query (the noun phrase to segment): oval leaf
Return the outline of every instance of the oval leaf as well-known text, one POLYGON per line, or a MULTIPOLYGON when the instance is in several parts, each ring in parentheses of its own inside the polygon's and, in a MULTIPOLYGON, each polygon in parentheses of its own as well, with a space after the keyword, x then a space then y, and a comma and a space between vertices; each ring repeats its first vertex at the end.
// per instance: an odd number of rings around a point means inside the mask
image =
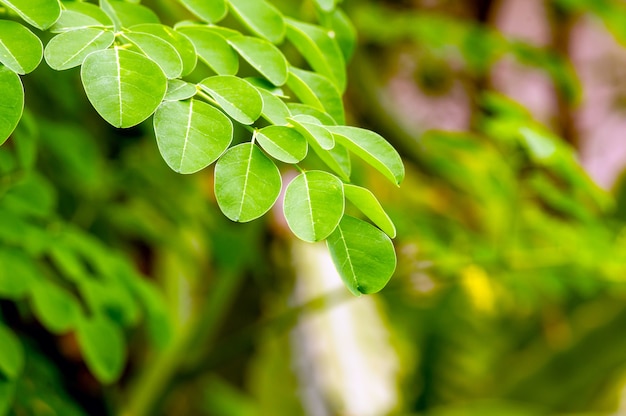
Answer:
POLYGON ((154 35, 140 32, 125 32, 122 37, 129 41, 141 52, 157 64, 163 71, 168 79, 178 78, 182 74, 183 68, 183 63, 181 58, 176 49, 169 43, 154 35))
POLYGON ((356 296, 378 292, 385 286, 395 271, 396 263, 396 258, 393 244, 387 235, 377 228, 366 222, 349 216, 344 216, 339 225, 327 240, 327 245, 334 263, 347 288, 356 296))
POLYGON ((165 102, 159 106, 154 117, 154 128, 159 149, 164 160, 176 172, 187 174, 197 172, 214 162, 230 145, 233 135, 233 125, 229 118, 217 109, 203 102, 196 100, 165 102))
POLYGON ((0 323, 0 372, 6 379, 15 379, 22 373, 24 365, 24 350, 17 336, 6 326, 0 323))
POLYGON ((59 286, 42 279, 32 290, 33 312, 39 321, 51 332, 57 334, 62 334, 76 327, 77 323, 80 318, 81 312, 78 302, 72 294, 59 286))
POLYGON ((285 32, 285 23, 282 15, 275 7, 265 0, 228 0, 232 11, 237 18, 254 33, 268 40, 273 43, 280 43, 283 39, 285 32))
POLYGON ((33 71, 40 64, 43 54, 43 47, 41 42, 37 36, 24 26, 16 22, 5 20, 0 20, 0 62, 13 71, 22 75, 33 71))
POLYGON ((344 212, 345 203, 344 198, 343 184, 338 178, 329 173, 321 171, 308 171, 299 175, 287 186, 284 198, 284 214, 290 229, 299 238, 308 242, 315 242, 327 238, 337 226, 344 212))
POLYGON ((110 0, 109 3, 113 10, 122 27, 127 28, 141 24, 151 23, 156 24, 160 23, 159 18, 153 10, 145 6, 124 1, 110 0))
POLYGON ((95 28, 84 28, 61 33, 50 40, 45 49, 44 56, 48 65, 55 70, 64 70, 81 65, 85 58, 94 51, 106 49, 113 44, 115 38, 114 33, 95 28))
POLYGON ((257 89, 248 82, 235 76, 214 76, 205 79, 198 85, 211 96, 229 116, 240 123, 248 125, 253 123, 260 117, 263 106, 263 101, 257 89))
POLYGON ((233 75, 238 72, 239 64, 237 53, 222 36, 209 29, 208 27, 198 26, 183 26, 176 29, 181 33, 188 37, 193 44, 200 60, 206 64, 219 75, 233 75))
POLYGON ((101 382, 105 384, 111 383, 118 379, 122 372, 124 366, 126 354, 125 343, 122 330, 106 317, 99 315, 93 317, 82 319, 78 325, 77 338, 86 364, 92 374, 101 382))
POLYGON ((161 102, 166 92, 167 80, 163 72, 158 65, 146 57, 138 53, 121 49, 115 48, 91 53, 85 60, 81 69, 81 77, 88 99, 100 115, 108 122, 116 127, 131 127, 143 121, 153 113, 161 102))
POLYGON ((270 155, 278 160, 287 163, 297 163, 305 158, 308 151, 308 147, 306 139, 297 131, 294 128, 286 126, 267 126, 257 132, 256 138, 261 147, 270 155))
POLYGON ((226 16, 228 10, 225 0, 213 0, 209 1, 205 0, 179 0, 187 9, 202 20, 211 23, 217 23, 226 16))
POLYGON ((246 36, 228 37, 229 44, 254 68, 262 75, 273 84, 277 86, 283 85, 286 81, 288 76, 288 71, 287 60, 279 49, 271 43, 263 39, 246 36))
POLYGON ((335 145, 335 141, 332 134, 321 125, 320 122, 313 117, 305 115, 297 115, 288 119, 294 126, 309 142, 314 141, 324 150, 331 150, 335 145))
POLYGON ((172 45, 178 53, 183 63, 183 69, 182 76, 187 75, 195 69, 197 62, 197 54, 193 43, 184 35, 167 26, 160 24, 154 24, 148 23, 133 26, 129 29, 133 32, 146 33, 156 36, 172 45))
POLYGON ((282 182, 279 170, 271 160, 253 143, 243 143, 228 150, 218 161, 215 167, 215 194, 218 205, 226 217, 234 221, 245 222, 258 218, 267 212, 274 204, 280 193, 282 182))
POLYGON ((22 250, 16 249, 11 249, 7 247, 0 251, 0 297, 15 300, 22 298, 29 293, 31 288, 37 281, 41 272, 37 269, 36 264, 31 257, 27 256, 22 250))
POLYGON ((396 230, 395 226, 383 208, 378 200, 371 191, 365 188, 345 183, 344 188, 346 198, 381 229, 392 238, 395 238, 396 234, 396 230))
POLYGON ((335 85, 325 77, 313 72, 291 67, 287 83, 289 87, 302 102, 329 114, 337 124, 345 124, 345 116, 341 94, 335 85))
POLYGON ((0 3, 4 4, 15 12, 28 23, 42 30, 46 29, 56 22, 61 13, 61 8, 58 0, 0 0, 0 3))
POLYGON ((335 135, 336 140, 379 171, 392 182, 398 185, 403 180, 405 172, 403 163, 397 151, 381 136, 371 131, 355 127, 345 126, 326 126, 327 129, 335 135))
POLYGON ((0 94, 0 144, 4 143, 15 129, 22 115, 24 104, 24 93, 22 84, 18 75, 4 66, 0 66, 0 90, 3 94, 0 94))
POLYGON ((168 81, 167 90, 164 100, 171 101, 180 101, 188 99, 194 96, 197 92, 196 85, 188 83, 179 79, 173 79, 168 81))

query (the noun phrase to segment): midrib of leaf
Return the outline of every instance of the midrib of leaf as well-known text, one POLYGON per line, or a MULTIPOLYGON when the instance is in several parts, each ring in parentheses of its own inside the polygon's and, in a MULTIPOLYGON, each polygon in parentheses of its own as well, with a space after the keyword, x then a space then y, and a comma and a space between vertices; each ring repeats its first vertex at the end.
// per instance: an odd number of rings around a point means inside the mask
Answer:
POLYGON ((346 259, 343 263, 348 263, 350 267, 351 276, 357 290, 359 290, 359 286, 358 283, 352 262, 351 262, 349 249, 346 243, 343 232, 340 225, 339 227, 338 225, 337 230, 339 233, 341 242, 345 251, 346 255, 346 259))
POLYGON ((190 102, 189 112, 185 133, 185 138, 182 151, 181 153, 181 157, 179 167, 179 171, 182 170, 183 161, 184 161, 189 140, 189 134, 191 129, 191 125, 193 113, 193 107, 194 103, 192 99, 190 102))
POLYGON ((316 240, 317 234, 315 230, 315 220, 313 216, 313 212, 312 203, 310 196, 310 192, 308 180, 306 175, 307 174, 303 175, 304 179, 304 183, 307 197, 308 213, 311 220, 313 236, 313 240, 316 240))
POLYGON ((106 32, 100 32, 83 47, 68 59, 63 62, 63 66, 69 62, 77 56, 94 42, 106 32))
POLYGON ((250 152, 246 169, 243 187, 242 192, 242 198, 240 204, 238 216, 238 219, 241 218, 246 197, 246 193, 248 184, 248 180, 250 173, 251 166, 252 156, 254 149, 254 144, 251 144, 250 148, 250 152))
POLYGON ((12 59, 14 64, 20 69, 20 72, 25 72, 24 68, 21 66, 13 53, 12 54, 10 50, 0 39, 0 46, 7 52, 8 56, 12 59))
POLYGON ((121 70, 119 54, 119 49, 115 48, 116 65, 117 73, 116 77, 118 88, 119 120, 119 124, 121 127, 123 120, 123 109, 122 105, 123 105, 122 91, 121 74, 121 70))

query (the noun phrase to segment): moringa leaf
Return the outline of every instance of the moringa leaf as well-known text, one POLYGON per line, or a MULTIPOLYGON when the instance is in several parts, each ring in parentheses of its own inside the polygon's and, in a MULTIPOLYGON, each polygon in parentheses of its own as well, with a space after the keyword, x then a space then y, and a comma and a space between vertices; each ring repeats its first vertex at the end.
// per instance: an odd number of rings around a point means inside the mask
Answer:
POLYGON ((228 0, 230 7, 233 12, 234 16, 238 19, 254 33, 276 44, 282 41, 285 34, 285 23, 282 15, 278 9, 268 2, 264 0, 228 0))
POLYGON ((225 0, 179 0, 179 2, 195 15, 205 22, 216 23, 223 19, 226 15, 228 11, 225 0))
POLYGON ((176 29, 176 30, 186 36, 193 44, 200 60, 206 64, 219 75, 234 75, 238 72, 239 66, 238 56, 236 52, 221 35, 205 26, 182 26, 176 29))
POLYGON ((169 80, 168 79, 167 90, 164 100, 169 101, 180 101, 188 99, 193 97, 197 93, 197 89, 195 85, 179 79, 173 79, 169 80))
POLYGON ((0 63, 17 73, 23 75, 31 72, 40 64, 43 54, 43 47, 40 39, 27 28, 19 23, 6 20, 0 20, 0 63))
POLYGON ((7 379, 11 380, 19 377, 23 370, 24 366, 24 351, 18 337, 6 326, 0 322, 0 373, 7 379))
POLYGON ((217 109, 203 102, 194 99, 183 101, 169 101, 161 103, 154 116, 154 128, 159 149, 164 160, 176 172, 187 174, 197 172, 214 162, 228 147, 232 141, 233 135, 233 126, 231 120, 217 109))
POLYGON ((46 62, 52 69, 59 70, 63 70, 75 67, 81 65, 86 57, 92 52, 106 49, 113 44, 115 37, 112 32, 96 28, 84 28, 64 32, 52 38, 45 48, 44 55, 46 62))
POLYGON ((149 58, 161 68, 168 79, 178 78, 182 74, 183 68, 183 62, 177 50, 168 42, 152 34, 137 32, 125 32, 122 36, 135 46, 138 50, 149 58))
POLYGON ((335 230, 327 239, 327 245, 334 263, 347 288, 356 296, 378 292, 385 286, 395 271, 396 263, 396 256, 392 242, 386 234, 369 223, 349 216, 344 216, 335 230))
POLYGON ((287 83, 289 87, 302 102, 329 114, 333 118, 335 123, 341 124, 345 124, 345 116, 341 94, 335 85, 325 77, 313 72, 291 67, 289 71, 289 75, 287 83))
POLYGON ((316 242, 327 238, 337 226, 344 213, 345 204, 343 186, 342 182, 335 176, 323 171, 309 171, 300 174, 290 182, 285 191, 284 200, 284 215, 289 227, 298 238, 308 242, 316 242))
POLYGON ((187 75, 195 69, 197 62, 197 54, 194 45, 189 39, 189 38, 169 27, 161 24, 147 23, 130 27, 129 30, 133 32, 144 33, 150 34, 156 36, 165 41, 175 48, 178 53, 183 64, 182 76, 187 75))
POLYGON ((275 203, 280 193, 282 182, 279 170, 273 162, 253 143, 243 143, 229 149, 217 162, 215 168, 215 182, 214 189, 217 202, 224 215, 233 221, 246 222, 256 219, 266 213, 275 203))
POLYGON ((5 247, 0 252, 0 297, 10 299, 16 300, 24 298, 30 291, 39 278, 41 273, 34 261, 20 249, 5 247))
POLYGON ((257 89, 261 96, 263 104, 262 109, 262 116, 271 123, 277 125, 284 125, 288 124, 287 118, 291 116, 291 114, 287 106, 282 99, 275 95, 270 91, 266 89, 257 87, 257 89))
POLYGON ((235 76, 215 76, 204 79, 198 86, 210 95, 229 116, 240 123, 248 125, 253 123, 260 117, 263 107, 263 101, 257 89, 248 82, 235 76))
POLYGON ((272 125, 263 128, 258 131, 256 135, 256 139, 261 147, 271 156, 278 160, 287 163, 298 163, 306 157, 308 150, 307 140, 293 127, 272 125))
POLYGON ((150 59, 138 53, 122 49, 115 48, 95 52, 87 56, 81 68, 81 76, 83 85, 88 98, 98 113, 108 122, 116 127, 130 127, 138 124, 150 116, 156 109, 165 95, 167 86, 167 79, 160 67, 150 59))
POLYGON ((287 81, 288 73, 288 64, 286 59, 280 50, 271 43, 263 39, 247 36, 238 36, 228 38, 228 42, 248 63, 273 84, 277 86, 283 85, 287 81))
POLYGON ((61 8, 58 0, 0 0, 0 2, 18 14, 20 17, 33 26, 37 27, 39 29, 44 30, 54 24, 61 14, 61 8))
POLYGON ((0 91, 3 91, 0 95, 0 144, 4 143, 14 130, 18 124, 23 112, 24 104, 24 90, 20 79, 18 75, 6 67, 0 65, 0 91))
POLYGON ((111 6, 120 23, 122 28, 127 28, 141 24, 156 24, 160 23, 158 15, 151 9, 140 4, 135 4, 124 1, 114 0, 108 0, 111 6))
POLYGON ((395 226, 383 208, 378 200, 371 191, 365 188, 350 184, 344 184, 344 190, 346 198, 356 207, 379 227, 383 231, 392 238, 395 238, 396 234, 396 230, 395 226))
POLYGON ((69 292, 61 287, 46 280, 40 280, 32 289, 31 293, 33 305, 33 311, 38 320, 51 332, 57 334, 65 333, 75 328, 82 313, 80 305, 74 296, 69 292))
POLYGON ((296 130, 302 134, 309 142, 314 141, 324 150, 331 150, 335 145, 335 141, 332 134, 326 129, 321 124, 318 120, 311 116, 303 115, 298 115, 288 118, 288 121, 293 124, 296 130))
POLYGON ((109 384, 118 379, 122 372, 126 358, 126 350, 125 341, 121 329, 110 320, 104 316, 97 314, 90 317, 81 319, 78 325, 77 336, 84 360, 91 373, 103 384, 109 384))

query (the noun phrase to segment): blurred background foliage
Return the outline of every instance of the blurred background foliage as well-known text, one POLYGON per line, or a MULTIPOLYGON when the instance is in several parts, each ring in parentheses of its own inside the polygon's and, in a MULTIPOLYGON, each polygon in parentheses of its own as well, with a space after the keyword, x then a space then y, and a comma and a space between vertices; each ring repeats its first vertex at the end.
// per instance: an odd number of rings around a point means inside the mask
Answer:
MULTIPOLYGON (((420 415, 495 415, 624 414, 626 407, 626 179, 617 179, 610 190, 597 186, 578 161, 583 138, 576 130, 576 110, 587 98, 571 59, 571 28, 582 19, 591 19, 621 42, 626 40, 626 6, 619 0, 536 0, 550 29, 549 41, 540 46, 499 31, 495 16, 508 0, 424 0, 384 1, 346 0, 341 4, 360 35, 349 69, 350 81, 345 100, 350 123, 380 132, 402 153, 408 179, 395 191, 364 165, 355 166, 356 175, 375 192, 396 223, 399 262, 395 276, 380 294, 356 299, 346 291, 319 247, 293 241, 278 211, 250 224, 232 224, 215 208, 211 169, 189 176, 176 175, 162 161, 149 128, 112 129, 87 105, 76 71, 54 72, 43 65, 24 80, 28 99, 26 115, 10 140, 0 150, 0 265, 0 414, 31 415, 420 415), (556 110, 546 118, 506 97, 494 84, 494 67, 508 59, 545 74, 556 110)), ((167 22, 184 19, 184 12, 164 0, 143 1, 167 22)), ((314 20, 312 2, 274 1, 288 15, 314 20)))

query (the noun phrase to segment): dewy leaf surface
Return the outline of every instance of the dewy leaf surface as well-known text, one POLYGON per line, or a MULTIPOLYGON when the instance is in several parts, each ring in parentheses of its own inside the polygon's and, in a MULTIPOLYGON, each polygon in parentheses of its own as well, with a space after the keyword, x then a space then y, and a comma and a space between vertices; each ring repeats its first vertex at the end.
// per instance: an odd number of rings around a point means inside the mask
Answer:
POLYGON ((345 146, 351 151, 360 157, 379 171, 392 182, 398 185, 403 180, 405 172, 403 163, 398 153, 384 138, 377 134, 368 130, 355 127, 345 126, 326 126, 326 128, 334 134, 337 141, 345 146))
POLYGON ((24 26, 16 22, 5 20, 0 20, 0 62, 13 71, 21 75, 26 74, 34 70, 40 64, 43 54, 43 47, 41 42, 37 36, 24 26))
POLYGON ((273 206, 279 195, 281 189, 282 181, 279 170, 273 162, 253 143, 243 143, 228 150, 218 161, 215 167, 215 194, 218 205, 226 217, 234 221, 247 222, 255 219, 263 215, 273 206))
POLYGON ((24 104, 24 93, 22 84, 18 75, 4 66, 0 66, 0 91, 3 91, 0 95, 0 144, 4 143, 15 129, 22 115, 24 104))
POLYGON ((273 43, 280 43, 283 39, 285 32, 285 23, 282 14, 275 7, 265 0, 228 0, 231 8, 237 18, 254 33, 268 40, 273 43))
POLYGON ((248 82, 235 76, 214 76, 205 79, 198 85, 211 96, 229 116, 240 123, 248 125, 253 123, 260 117, 263 107, 263 101, 257 89, 248 82))
POLYGON ((171 44, 152 34, 137 32, 127 32, 122 36, 132 43, 140 52, 144 54, 158 65, 163 71, 168 79, 178 78, 182 74, 183 68, 183 62, 178 52, 171 44))
POLYGON ((175 29, 186 36, 193 44, 197 53, 198 58, 206 64, 219 75, 234 75, 238 72, 239 66, 239 60, 236 52, 223 37, 207 27, 201 26, 182 26, 175 29))
POLYGON ((166 76, 158 65, 148 58, 138 53, 121 49, 115 48, 91 53, 85 60, 81 69, 81 77, 88 99, 100 115, 108 122, 116 127, 131 127, 147 119, 156 109, 161 102, 166 92, 167 84, 166 76))
POLYGON ((158 108, 154 117, 154 128, 159 149, 164 160, 174 171, 187 174, 197 172, 215 161, 230 145, 233 135, 233 125, 229 118, 217 109, 204 102, 193 100, 164 102, 158 108))
POLYGON ((396 230, 395 226, 383 208, 378 200, 371 191, 365 188, 350 184, 345 184, 344 187, 346 198, 382 230, 393 239, 396 235, 396 230))
POLYGON ((256 137, 259 144, 268 154, 276 159, 286 163, 297 163, 305 158, 308 151, 308 147, 306 139, 294 128, 286 126, 278 126, 274 125, 265 127, 258 131, 256 137))
POLYGON ((113 44, 115 37, 112 32, 94 28, 84 28, 61 33, 50 40, 45 49, 44 56, 48 65, 55 70, 64 70, 81 65, 85 58, 94 51, 106 49, 113 44))
POLYGON ((0 323, 0 374, 9 379, 15 379, 21 374, 24 366, 24 350, 17 336, 7 327, 4 324, 0 323))
POLYGON ((225 0, 179 0, 179 2, 185 6, 191 12, 202 20, 211 23, 217 23, 226 16, 228 9, 225 0))
POLYGON ((327 245, 334 263, 347 288, 356 296, 378 292, 385 286, 395 271, 396 263, 396 258, 393 244, 387 235, 377 228, 367 222, 345 215, 336 229, 327 239, 327 245))
POLYGON ((8 7, 18 14, 23 19, 30 24, 42 30, 46 29, 56 22, 61 13, 61 8, 58 0, 0 0, 0 2, 8 7))
POLYGON ((287 60, 279 49, 271 43, 265 40, 253 37, 245 36, 227 38, 230 44, 248 63, 273 84, 277 86, 283 85, 286 81, 288 76, 288 67, 287 60))
POLYGON ((78 326, 77 337, 85 362, 91 373, 101 382, 105 384, 111 383, 118 379, 122 372, 126 356, 126 350, 124 338, 121 329, 106 317, 99 315, 95 315, 89 318, 85 318, 81 320, 78 326))
POLYGON ((345 204, 343 186, 342 182, 332 174, 321 171, 309 171, 301 174, 291 181, 285 190, 284 203, 284 214, 289 227, 298 238, 308 242, 315 242, 323 240, 333 232, 343 215, 345 204))

